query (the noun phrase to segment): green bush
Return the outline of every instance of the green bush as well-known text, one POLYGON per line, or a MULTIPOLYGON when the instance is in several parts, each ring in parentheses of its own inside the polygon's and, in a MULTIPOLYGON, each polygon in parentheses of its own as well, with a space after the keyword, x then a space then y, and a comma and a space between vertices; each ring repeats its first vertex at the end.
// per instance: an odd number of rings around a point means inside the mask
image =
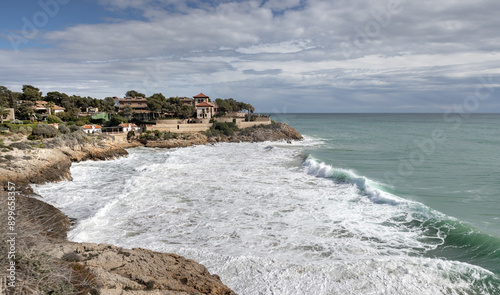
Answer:
POLYGON ((213 124, 213 130, 217 130, 221 132, 223 134, 227 136, 231 136, 235 133, 234 132, 239 130, 235 122, 217 122, 213 124))
POLYGON ((65 134, 69 133, 71 132, 69 127, 64 124, 60 124, 58 130, 60 133, 65 134))
POLYGON ((165 132, 163 135, 163 139, 165 140, 174 139, 178 138, 178 134, 177 133, 173 133, 169 131, 170 132, 165 132))
POLYGON ((23 133, 22 129, 29 130, 30 130, 30 132, 27 134, 31 133, 31 131, 35 126, 36 128, 37 124, 20 124, 4 123, 3 126, 8 127, 11 132, 16 133, 23 133), (30 127, 31 129, 31 130, 29 129, 30 127))
POLYGON ((127 140, 129 141, 135 137, 135 132, 133 131, 129 131, 127 134, 127 140))
POLYGON ((52 138, 56 136, 57 134, 57 130, 55 127, 45 124, 39 124, 33 129, 32 134, 33 135, 38 136, 42 138, 52 138))
POLYGON ((51 115, 47 117, 47 121, 49 124, 56 123, 62 123, 63 121, 58 117, 54 115, 51 115))
POLYGON ((39 136, 32 134, 28 136, 27 139, 30 140, 39 140, 40 138, 39 136))
POLYGON ((29 126, 22 126, 18 129, 18 133, 22 133, 24 135, 28 135, 32 133, 32 128, 29 126))
POLYGON ((77 125, 70 125, 69 128, 70 131, 73 132, 81 130, 81 128, 77 125))

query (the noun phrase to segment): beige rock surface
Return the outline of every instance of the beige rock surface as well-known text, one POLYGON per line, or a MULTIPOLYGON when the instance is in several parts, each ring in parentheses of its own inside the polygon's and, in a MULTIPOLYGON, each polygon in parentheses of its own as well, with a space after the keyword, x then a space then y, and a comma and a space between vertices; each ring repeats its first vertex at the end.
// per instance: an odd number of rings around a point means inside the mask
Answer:
POLYGON ((82 264, 89 268, 95 274, 97 283, 100 287, 100 294, 221 294, 235 294, 232 290, 223 284, 218 276, 210 274, 206 267, 194 261, 175 254, 161 253, 139 248, 131 249, 124 249, 112 245, 85 243, 69 243, 55 244, 48 252, 53 257, 82 264))

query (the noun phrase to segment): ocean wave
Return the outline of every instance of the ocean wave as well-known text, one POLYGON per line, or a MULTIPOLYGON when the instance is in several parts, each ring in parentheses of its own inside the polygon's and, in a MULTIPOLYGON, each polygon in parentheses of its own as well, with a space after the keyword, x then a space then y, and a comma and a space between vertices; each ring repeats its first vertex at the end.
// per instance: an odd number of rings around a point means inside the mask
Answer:
POLYGON ((307 174, 324 178, 329 178, 338 183, 344 183, 353 185, 358 189, 360 193, 367 196, 372 202, 382 204, 388 204, 396 206, 398 205, 410 203, 411 201, 403 199, 377 188, 382 186, 382 184, 363 176, 357 175, 354 171, 346 169, 336 168, 318 160, 311 156, 307 156, 303 164, 303 166, 307 174))

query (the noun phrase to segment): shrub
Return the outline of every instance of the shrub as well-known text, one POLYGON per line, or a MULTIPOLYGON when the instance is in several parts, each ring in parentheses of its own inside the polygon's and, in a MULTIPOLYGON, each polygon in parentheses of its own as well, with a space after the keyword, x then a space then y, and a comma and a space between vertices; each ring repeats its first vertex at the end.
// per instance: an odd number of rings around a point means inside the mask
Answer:
POLYGON ((165 132, 163 135, 163 139, 165 140, 174 139, 178 138, 178 134, 177 133, 173 133, 169 131, 170 132, 165 132))
POLYGON ((18 133, 22 133, 24 135, 28 135, 32 133, 32 128, 29 126, 21 126, 23 127, 19 127, 18 132, 18 133))
POLYGON ((27 139, 30 140, 38 140, 41 138, 37 135, 32 134, 28 136, 27 139))
POLYGON ((38 136, 42 138, 52 138, 56 136, 57 134, 57 130, 55 127, 45 124, 39 124, 33 129, 32 134, 38 136))
POLYGON ((47 122, 50 123, 61 123, 63 122, 59 117, 54 115, 51 115, 47 117, 47 122))
POLYGON ((79 120, 74 123, 78 126, 82 126, 86 124, 83 120, 79 120))
POLYGON ((127 140, 129 141, 135 137, 135 132, 133 131, 129 131, 127 134, 127 140))
POLYGON ((77 125, 70 125, 69 128, 70 131, 73 132, 80 130, 82 129, 77 125))
POLYGON ((26 143, 22 142, 18 142, 10 144, 10 146, 18 149, 24 150, 28 149, 32 149, 32 146, 26 143))
POLYGON ((11 155, 5 155, 4 158, 10 161, 15 159, 15 157, 11 155))
POLYGON ((238 130, 236 123, 232 122, 216 122, 215 124, 214 122, 213 128, 214 130, 218 130, 223 134, 227 136, 231 136, 235 133, 234 132, 238 130))
POLYGON ((59 125, 58 131, 63 134, 66 134, 70 132, 70 128, 64 124, 60 124, 62 125, 59 125))

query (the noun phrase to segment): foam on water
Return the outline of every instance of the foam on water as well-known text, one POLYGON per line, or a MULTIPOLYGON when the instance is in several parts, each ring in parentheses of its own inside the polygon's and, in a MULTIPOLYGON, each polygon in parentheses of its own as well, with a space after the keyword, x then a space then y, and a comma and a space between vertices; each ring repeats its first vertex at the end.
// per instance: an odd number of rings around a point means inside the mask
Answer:
POLYGON ((73 181, 36 186, 35 190, 68 215, 78 220, 69 237, 76 241, 111 243, 126 247, 141 247, 180 254, 199 261, 221 276, 224 282, 240 294, 455 294, 491 290, 490 281, 496 282, 493 274, 481 268, 464 263, 425 258, 424 254, 443 244, 445 238, 439 227, 431 232, 423 224, 429 220, 440 220, 443 216, 421 204, 405 200, 378 189, 378 184, 351 171, 336 169, 310 157, 303 161, 303 148, 321 144, 321 140, 309 139, 301 143, 222 144, 175 149, 131 149, 129 157, 105 162, 85 162, 72 166, 73 181))

